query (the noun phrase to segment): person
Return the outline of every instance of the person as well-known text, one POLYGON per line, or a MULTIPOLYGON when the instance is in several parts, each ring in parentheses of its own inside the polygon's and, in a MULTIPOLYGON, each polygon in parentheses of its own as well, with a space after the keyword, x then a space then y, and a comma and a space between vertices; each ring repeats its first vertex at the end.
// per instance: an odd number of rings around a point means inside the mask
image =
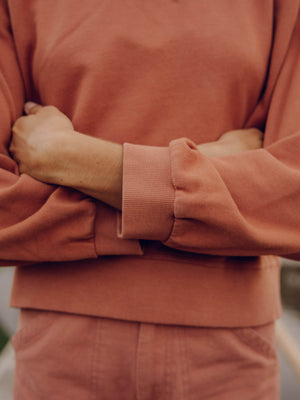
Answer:
POLYGON ((278 368, 274 336, 274 320, 280 316, 279 269, 278 255, 300 259, 298 203, 300 199, 299 146, 299 64, 300 4, 299 0, 219 1, 94 2, 30 0, 26 3, 3 0, 0 4, 0 38, 1 126, 0 253, 1 263, 17 264, 10 305, 22 308, 19 328, 13 340, 16 356, 15 396, 16 400, 45 398, 108 399, 278 399, 278 368), (264 145, 262 149, 260 131, 264 131, 264 145))

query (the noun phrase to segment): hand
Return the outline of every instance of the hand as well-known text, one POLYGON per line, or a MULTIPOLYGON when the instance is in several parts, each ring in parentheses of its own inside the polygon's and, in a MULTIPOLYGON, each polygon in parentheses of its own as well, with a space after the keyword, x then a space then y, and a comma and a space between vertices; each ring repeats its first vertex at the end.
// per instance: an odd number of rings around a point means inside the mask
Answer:
POLYGON ((52 177, 56 170, 63 161, 59 150, 63 147, 67 146, 70 140, 70 136, 74 137, 75 132, 71 121, 61 112, 55 106, 43 106, 30 102, 25 104, 24 109, 27 115, 18 118, 12 128, 12 138, 9 150, 13 157, 18 163, 20 173, 25 173, 37 179, 47 182, 52 183, 52 177))
POLYGON ((33 103, 25 103, 25 110, 28 115, 19 118, 15 123, 12 129, 12 138, 9 150, 19 166, 20 173, 25 173, 36 179, 46 183, 61 185, 71 187, 102 201, 116 208, 121 208, 122 204, 122 145, 106 141, 76 132, 70 120, 54 106, 43 106, 33 103))
POLYGON ((201 144, 197 146, 201 153, 208 157, 218 157, 231 155, 240 153, 246 151, 262 148, 263 144, 263 133, 259 130, 255 128, 251 128, 249 129, 245 129, 235 130, 229 131, 223 134, 218 141, 201 144))

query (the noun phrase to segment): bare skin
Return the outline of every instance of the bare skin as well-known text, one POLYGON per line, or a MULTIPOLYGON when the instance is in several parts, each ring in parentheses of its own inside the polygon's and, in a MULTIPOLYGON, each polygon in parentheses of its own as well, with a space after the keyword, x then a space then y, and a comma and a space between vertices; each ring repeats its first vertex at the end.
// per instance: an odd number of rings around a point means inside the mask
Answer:
MULTIPOLYGON (((26 103, 24 108, 27 115, 19 118, 15 123, 12 129, 12 138, 9 151, 18 164, 20 173, 25 173, 36 179, 46 183, 68 186, 73 188, 102 201, 118 209, 122 209, 122 145, 91 137, 75 131, 69 118, 53 106, 43 106, 33 103, 26 103)), ((235 130, 224 133, 218 141, 197 145, 199 151, 207 157, 220 157, 257 149, 262 147, 263 133, 257 129, 253 128, 245 130, 235 130)))

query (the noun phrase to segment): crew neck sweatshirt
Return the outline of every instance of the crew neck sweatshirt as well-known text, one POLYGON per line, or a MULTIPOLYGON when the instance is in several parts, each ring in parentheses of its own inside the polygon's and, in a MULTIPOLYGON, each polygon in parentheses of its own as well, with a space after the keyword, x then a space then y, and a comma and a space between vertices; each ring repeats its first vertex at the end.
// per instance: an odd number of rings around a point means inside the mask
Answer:
POLYGON ((0 168, 0 265, 16 265, 11 301, 11 306, 49 310, 143 322, 220 327, 248 326, 268 323, 280 316, 279 255, 299 259, 300 247, 300 112, 300 66, 299 49, 300 35, 299 0, 221 0, 215 1, 169 0, 133 1, 59 0, 1 0, 0 5, 0 168), (101 202, 69 188, 45 184, 19 172, 8 151, 12 123, 22 115, 23 103, 28 100, 57 107, 71 119, 76 131, 123 144, 123 206, 121 213, 101 202), (198 151, 196 144, 217 140, 227 130, 256 127, 264 131, 264 148, 226 157, 207 158, 198 151))

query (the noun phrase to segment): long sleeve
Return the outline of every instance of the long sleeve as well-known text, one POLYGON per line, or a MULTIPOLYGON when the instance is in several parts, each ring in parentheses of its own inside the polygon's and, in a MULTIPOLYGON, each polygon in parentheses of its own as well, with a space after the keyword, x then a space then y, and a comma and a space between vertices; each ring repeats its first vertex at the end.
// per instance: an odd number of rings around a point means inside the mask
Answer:
MULTIPOLYGON (((159 240, 168 246, 182 250, 213 255, 252 256, 267 254, 282 255, 299 259, 300 243, 300 111, 300 54, 299 50, 300 36, 300 20, 298 15, 297 22, 288 28, 283 17, 277 24, 270 62, 270 68, 264 94, 248 122, 249 127, 255 125, 255 120, 261 119, 265 124, 264 148, 233 156, 210 159, 202 155, 191 140, 183 138, 172 141, 168 148, 149 147, 126 144, 124 148, 124 181, 123 212, 121 216, 120 236, 124 238, 133 238, 159 240)), ((283 15, 285 7, 281 5, 282 10, 276 10, 283 15)))
POLYGON ((141 249, 138 241, 123 241, 117 237, 116 232, 117 221, 114 210, 75 191, 62 187, 57 187, 39 182, 24 174, 19 177, 17 165, 10 157, 8 151, 12 124, 22 113, 23 105, 25 98, 23 81, 19 67, 14 41, 11 32, 10 21, 5 1, 0 1, 0 110, 1 114, 0 127, 0 265, 42 261, 56 261, 75 260, 98 257, 98 255, 110 253, 115 254, 141 254, 141 249))

